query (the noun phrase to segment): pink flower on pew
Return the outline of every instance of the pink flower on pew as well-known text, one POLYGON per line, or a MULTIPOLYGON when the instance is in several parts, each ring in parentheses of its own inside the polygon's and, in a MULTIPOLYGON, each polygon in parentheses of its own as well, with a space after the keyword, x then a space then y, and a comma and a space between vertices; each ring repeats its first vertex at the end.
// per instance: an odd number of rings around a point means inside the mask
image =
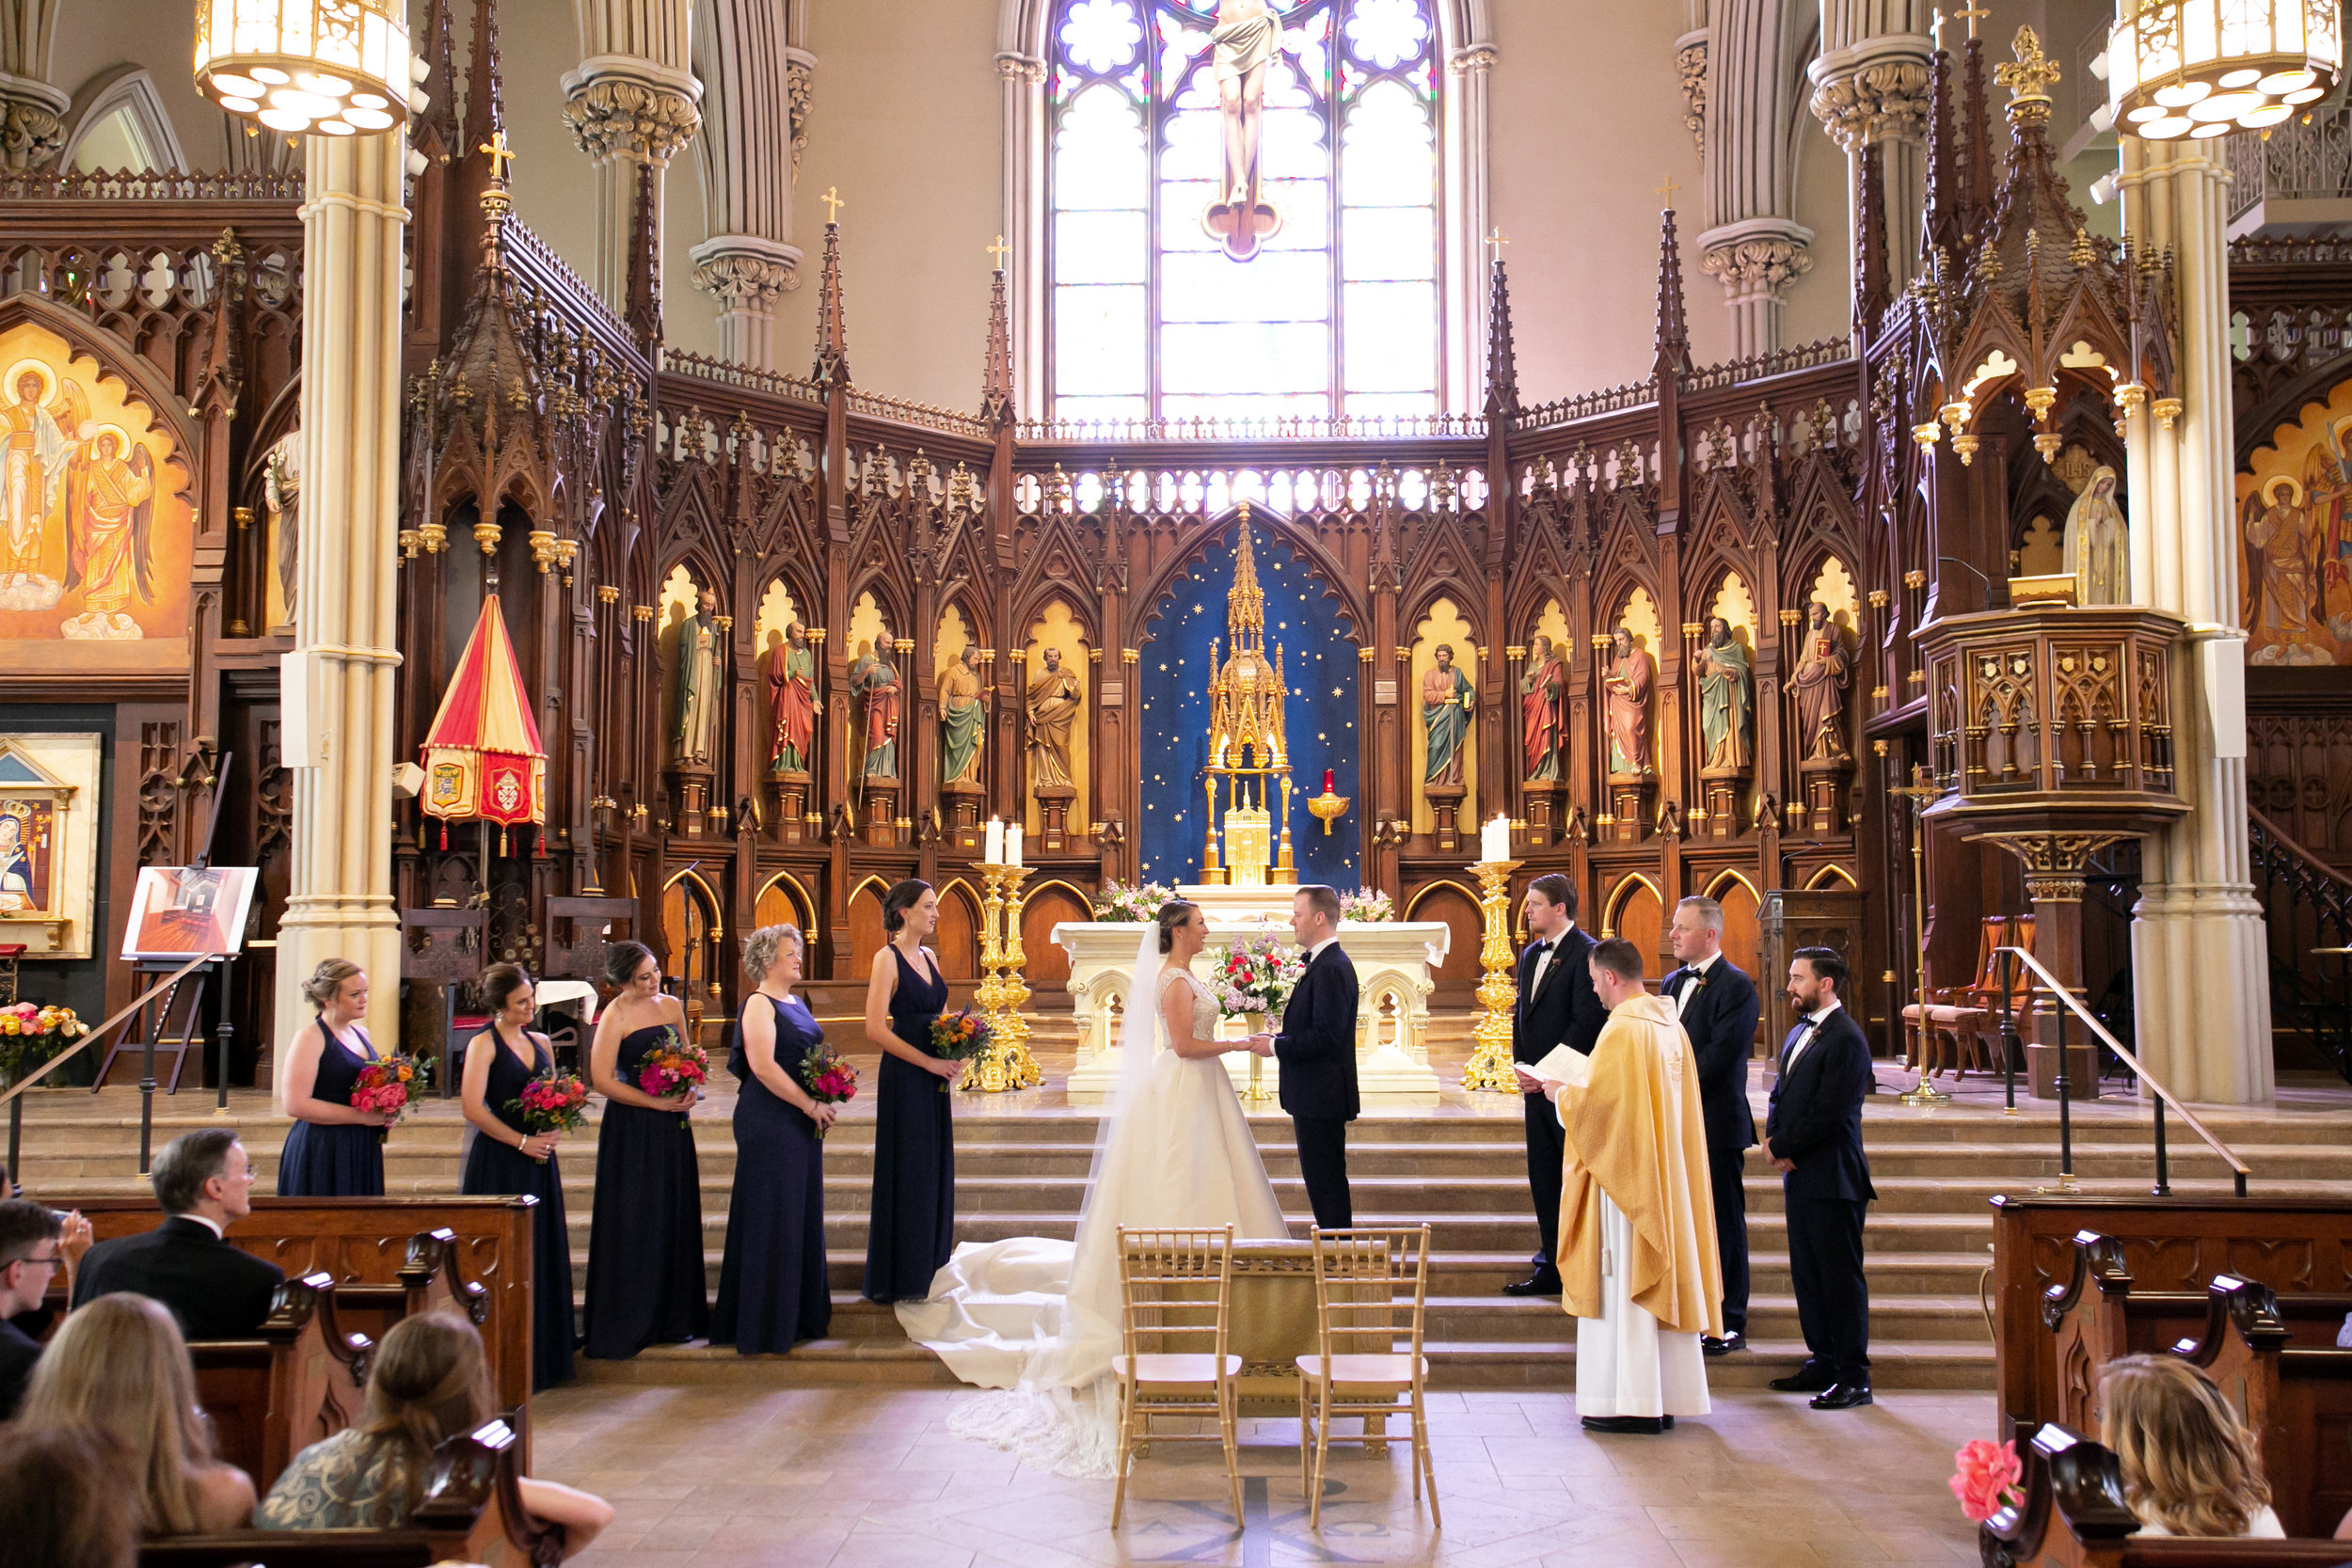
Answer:
POLYGON ((1956 1474, 1947 1482, 1968 1521, 1981 1524, 2007 1504, 2022 1499, 2023 1466, 2012 1441, 1996 1444, 1984 1440, 1972 1440, 1955 1452, 1956 1474))

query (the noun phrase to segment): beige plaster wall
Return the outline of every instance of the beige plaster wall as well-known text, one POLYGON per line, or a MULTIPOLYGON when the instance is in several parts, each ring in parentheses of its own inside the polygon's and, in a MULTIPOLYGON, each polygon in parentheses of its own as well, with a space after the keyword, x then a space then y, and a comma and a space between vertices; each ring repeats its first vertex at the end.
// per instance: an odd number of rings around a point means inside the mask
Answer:
POLYGON ((127 63, 148 70, 189 163, 197 169, 215 170, 225 167, 225 116, 198 94, 192 76, 195 7, 166 0, 65 0, 56 28, 50 77, 52 84, 72 95, 101 71, 127 63))

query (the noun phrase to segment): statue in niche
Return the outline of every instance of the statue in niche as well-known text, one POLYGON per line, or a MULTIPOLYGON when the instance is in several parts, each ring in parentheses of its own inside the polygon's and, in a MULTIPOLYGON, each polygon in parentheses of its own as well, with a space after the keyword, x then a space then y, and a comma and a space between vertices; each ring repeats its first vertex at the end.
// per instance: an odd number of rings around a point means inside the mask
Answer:
POLYGON ((299 433, 286 436, 272 449, 265 466, 263 489, 265 505, 278 554, 278 574, 288 624, 293 621, 296 609, 299 567, 299 498, 301 486, 299 461, 299 433))
POLYGON ((824 705, 816 691, 814 653, 803 626, 796 621, 787 626, 783 642, 770 655, 768 675, 771 729, 771 770, 782 774, 806 774, 812 770, 815 721, 824 705))
POLYGON ((895 779, 898 776, 898 754, 902 690, 898 673, 887 658, 888 643, 879 639, 871 644, 862 643, 848 674, 850 692, 860 702, 864 718, 864 756, 860 773, 866 778, 895 779))
POLYGON ((698 592, 695 614, 681 623, 676 634, 674 685, 674 713, 670 752, 672 763, 700 768, 712 763, 719 708, 723 631, 717 624, 718 597, 711 589, 698 592))
POLYGON ((1279 213, 1260 196, 1263 116, 1269 65, 1281 52, 1283 24, 1264 0, 1220 0, 1212 35, 1212 71, 1219 101, 1223 158, 1220 192, 1203 214, 1204 229, 1236 261, 1249 261, 1279 227, 1279 213))
POLYGON ((1753 667, 1751 657, 1724 618, 1716 615, 1708 622, 1707 641, 1697 653, 1696 665, 1700 687, 1704 770, 1717 773, 1746 769, 1752 762, 1753 667))
POLYGON ((980 758, 984 735, 984 705, 981 699, 982 684, 976 667, 976 650, 967 645, 939 676, 939 689, 943 740, 943 766, 946 784, 980 784, 980 758))
POLYGON ((1531 641, 1525 670, 1518 684, 1521 696, 1523 749, 1527 783, 1552 783, 1560 779, 1565 670, 1549 636, 1537 633, 1531 641))
POLYGON ((1827 606, 1817 599, 1809 605, 1802 652, 1790 683, 1798 721, 1800 759, 1806 762, 1847 762, 1852 760, 1844 737, 1846 693, 1851 678, 1851 661, 1839 628, 1832 622, 1827 606))
POLYGON ((1612 662, 1602 680, 1606 698, 1606 723, 1609 738, 1609 772, 1614 776, 1647 777, 1653 773, 1649 737, 1650 700, 1655 674, 1655 660, 1637 645, 1630 630, 1619 626, 1612 635, 1612 662))
POLYGON ((2122 604, 2130 601, 2127 528, 2124 516, 2115 499, 2117 477, 2111 467, 2097 467, 2069 511, 2062 538, 2066 569, 2077 578, 2077 603, 2084 606, 2122 604))
POLYGON ((1451 645, 1439 643, 1434 651, 1434 665, 1421 677, 1422 716, 1426 736, 1424 785, 1464 785, 1464 748, 1474 705, 1474 689, 1467 675, 1454 666, 1454 651, 1451 645))
POLYGON ((1061 650, 1049 646, 1042 651, 1043 670, 1027 688, 1025 698, 1029 737, 1027 749, 1031 789, 1074 789, 1073 735, 1084 690, 1076 672, 1063 668, 1061 650))

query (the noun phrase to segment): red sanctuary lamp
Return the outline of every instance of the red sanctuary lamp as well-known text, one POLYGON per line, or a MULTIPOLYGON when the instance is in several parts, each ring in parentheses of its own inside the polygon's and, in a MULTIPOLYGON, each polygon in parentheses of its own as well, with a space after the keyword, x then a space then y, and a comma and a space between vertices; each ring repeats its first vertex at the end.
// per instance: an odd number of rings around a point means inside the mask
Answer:
POLYGON ((1324 833, 1327 837, 1331 833, 1333 823, 1347 811, 1351 799, 1336 795, 1335 769, 1326 768, 1324 776, 1322 793, 1308 800, 1310 812, 1322 822, 1324 833))

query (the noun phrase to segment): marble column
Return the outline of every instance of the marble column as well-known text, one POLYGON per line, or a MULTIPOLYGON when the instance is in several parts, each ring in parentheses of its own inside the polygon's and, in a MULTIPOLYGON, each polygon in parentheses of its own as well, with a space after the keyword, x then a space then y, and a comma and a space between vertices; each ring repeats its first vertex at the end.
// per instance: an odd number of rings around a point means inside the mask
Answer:
POLYGON ((816 57, 788 42, 788 12, 773 0, 704 0, 694 11, 694 68, 704 86, 702 159, 706 238, 690 251, 694 284, 720 302, 721 357, 763 371, 781 370, 772 328, 776 300, 799 285, 802 251, 794 243, 794 185, 807 139, 816 57))
POLYGON ((1705 60, 1703 189, 1708 228, 1697 236, 1701 270, 1722 282, 1731 324, 1731 359, 1746 358, 1780 348, 1782 306, 1788 286, 1812 269, 1811 230, 1794 220, 1793 90, 1802 78, 1795 66, 1804 41, 1797 35, 1795 9, 1787 0, 1724 0, 1713 8, 1705 60))
MULTIPOLYGON (((1881 146, 1890 285, 1899 293, 1918 270, 1919 215, 1925 198, 1925 139, 1933 40, 1918 31, 1914 0, 1820 0, 1821 52, 1806 68, 1812 111, 1848 157, 1849 238, 1857 230, 1858 171, 1863 148, 1881 146)), ((1854 276, 1850 254, 1847 277, 1854 276)))
POLYGON ((592 55, 561 79, 567 101, 564 115, 580 147, 591 156, 596 171, 596 240, 592 282, 599 296, 617 312, 626 310, 630 246, 640 166, 650 166, 654 176, 654 255, 662 255, 660 227, 665 205, 666 170, 672 157, 685 147, 699 127, 702 89, 681 50, 675 63, 623 53, 592 55))
POLYGON ((322 958, 347 958, 369 971, 379 1000, 369 1025, 380 1047, 397 1044, 400 934, 391 884, 394 743, 397 537, 399 500, 405 133, 349 137, 307 136, 300 434, 306 530, 285 703, 307 707, 311 746, 307 765, 294 768, 290 895, 278 938, 275 1016, 281 1039, 307 1015, 298 986, 322 958))
POLYGON ((2218 147, 2210 142, 2154 143, 2125 137, 2121 179, 2125 231, 2140 255, 2170 250, 2176 266, 2180 372, 2177 401, 2118 393, 2126 407, 2127 475, 2132 581, 2136 596, 2189 623, 2173 668, 2175 791, 2191 804, 2190 816, 2143 846, 2141 891, 2132 930, 2137 1051, 2159 1081, 2185 1100, 2220 1103, 2265 1102, 2275 1090, 2265 930, 2249 869, 2243 632, 2240 628, 2225 205, 2230 178, 2218 147))

